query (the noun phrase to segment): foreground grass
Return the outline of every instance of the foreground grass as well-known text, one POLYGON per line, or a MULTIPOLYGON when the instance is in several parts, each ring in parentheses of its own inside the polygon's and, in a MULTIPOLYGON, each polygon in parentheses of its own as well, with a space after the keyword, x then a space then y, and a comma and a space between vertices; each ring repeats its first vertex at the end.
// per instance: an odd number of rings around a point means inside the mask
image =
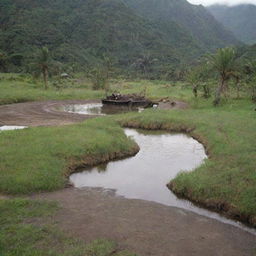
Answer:
POLYGON ((9 256, 107 256, 111 255, 118 256, 136 256, 128 252, 122 251, 117 252, 117 248, 115 243, 107 240, 96 240, 89 244, 85 244, 78 240, 69 237, 65 235, 52 224, 49 217, 50 217, 55 213, 58 208, 56 204, 47 202, 21 199, 5 199, 0 201, 0 255, 9 256))
POLYGON ((146 111, 142 114, 130 114, 127 116, 119 118, 119 122, 124 126, 151 129, 161 129, 178 132, 188 132, 204 143, 210 156, 204 165, 192 172, 186 173, 182 173, 175 178, 169 185, 172 190, 179 195, 204 205, 209 208, 224 212, 230 216, 250 223, 256 226, 256 151, 256 114, 253 110, 253 105, 248 101, 243 100, 238 102, 234 101, 228 105, 217 108, 212 108, 210 104, 204 103, 196 109, 192 109, 184 111, 166 111, 152 110, 146 111))
POLYGON ((29 128, 24 130, 8 131, 0 133, 0 192, 15 194, 25 194, 35 192, 56 190, 64 187, 67 181, 66 175, 73 171, 75 167, 80 166, 96 164, 100 162, 134 154, 138 149, 137 145, 131 140, 127 138, 120 127, 115 123, 107 118, 99 118, 90 120, 84 123, 70 126, 29 128))

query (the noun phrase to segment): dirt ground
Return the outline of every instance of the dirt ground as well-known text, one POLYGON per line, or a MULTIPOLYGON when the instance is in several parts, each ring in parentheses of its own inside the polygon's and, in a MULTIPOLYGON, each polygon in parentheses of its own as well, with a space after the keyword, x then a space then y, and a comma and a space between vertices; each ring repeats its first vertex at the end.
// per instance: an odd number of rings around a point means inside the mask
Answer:
MULTIPOLYGON (((48 126, 63 125, 70 124, 82 121, 95 116, 91 115, 84 115, 72 113, 65 112, 59 111, 64 105, 73 104, 99 103, 100 103, 100 100, 60 100, 58 101, 54 100, 51 101, 45 101, 31 102, 12 104, 4 105, 0 106, 0 125, 8 125, 31 126, 48 126)), ((170 104, 174 101, 168 101, 164 102, 159 102, 159 109, 183 109, 187 108, 187 104, 183 102, 175 101, 175 104, 170 104)))
POLYGON ((59 201, 61 208, 53 219, 64 232, 70 235, 81 239, 87 242, 99 238, 105 238, 115 240, 121 249, 127 249, 134 252, 142 256, 148 256, 150 255, 159 256, 237 256, 256 255, 256 236, 233 226, 178 208, 165 206, 157 203, 147 201, 126 199, 115 195, 113 191, 108 191, 101 189, 86 188, 84 189, 68 188, 63 190, 51 193, 46 193, 35 196, 33 198, 59 201))
POLYGON ((48 126, 63 125, 70 124, 82 121, 95 116, 84 115, 59 111, 64 105, 73 104, 77 104, 96 103, 101 102, 96 100, 68 100, 56 101, 48 101, 30 102, 13 104, 5 105, 0 106, 0 125, 8 125, 31 126, 48 126))
MULTIPOLYGON (((116 241, 121 249, 127 249, 142 256, 147 256, 151 255, 158 256, 241 256, 253 255, 256 256, 256 236, 236 227, 184 210, 155 203, 141 200, 133 200, 115 196, 114 192, 105 191, 101 189, 95 189, 89 188, 85 189, 68 188, 50 193, 45 193, 33 196, 32 198, 58 201, 61 207, 57 214, 53 217, 53 221, 66 233, 74 237, 80 238, 86 242, 94 239, 103 238, 107 238, 116 241)), ((0 106, 0 125, 46 126, 51 125, 64 125, 82 121, 93 116, 82 115, 62 112, 56 110, 66 104, 79 104, 97 102, 99 101, 65 100, 67 101, 51 101, 23 103, 0 106)))

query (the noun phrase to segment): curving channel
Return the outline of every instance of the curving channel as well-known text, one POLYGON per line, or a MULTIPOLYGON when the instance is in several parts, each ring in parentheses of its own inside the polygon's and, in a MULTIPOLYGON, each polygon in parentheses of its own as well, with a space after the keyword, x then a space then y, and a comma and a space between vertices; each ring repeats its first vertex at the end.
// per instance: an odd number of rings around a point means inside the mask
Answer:
POLYGON ((202 144, 190 137, 184 134, 172 134, 159 131, 149 131, 129 129, 125 129, 125 134, 133 138, 139 146, 140 150, 137 155, 126 159, 115 161, 89 169, 79 173, 75 173, 70 176, 70 180, 73 185, 78 188, 85 187, 100 187, 115 190, 117 194, 128 198, 148 200, 172 206, 183 208, 188 208, 192 205, 186 201, 180 200, 167 188, 166 184, 177 175, 180 171, 190 171, 202 164, 207 157, 202 144))
POLYGON ((140 151, 136 156, 121 160, 116 161, 112 161, 106 164, 83 170, 82 172, 71 174, 70 181, 75 187, 80 188, 90 187, 107 189, 115 191, 117 195, 132 199, 139 199, 151 201, 166 205, 184 209, 212 218, 216 219, 222 222, 236 226, 255 234, 255 230, 247 227, 239 222, 228 219, 216 213, 197 207, 189 201, 177 198, 165 185, 178 174, 182 171, 191 171, 202 164, 207 157, 203 145, 194 139, 184 134, 172 134, 160 131, 156 132, 130 129, 124 129, 127 136, 131 136, 140 147, 140 151))

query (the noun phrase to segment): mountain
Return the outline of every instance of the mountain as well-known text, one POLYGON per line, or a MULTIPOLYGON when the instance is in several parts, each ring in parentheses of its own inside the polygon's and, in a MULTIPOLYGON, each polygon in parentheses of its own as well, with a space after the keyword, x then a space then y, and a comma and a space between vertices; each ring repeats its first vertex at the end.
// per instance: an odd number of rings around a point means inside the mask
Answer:
POLYGON ((241 4, 243 5, 231 6, 231 7, 223 5, 217 5, 209 6, 208 9, 218 21, 222 23, 227 28, 234 33, 237 38, 242 41, 248 44, 252 44, 256 43, 256 5, 248 4, 241 4))
POLYGON ((237 48, 237 52, 241 59, 246 62, 249 61, 255 61, 256 59, 256 44, 252 45, 245 45, 237 48))
POLYGON ((155 69, 151 72, 160 72, 165 67, 176 67, 184 63, 188 63, 208 50, 238 42, 231 34, 224 30, 222 26, 201 6, 194 6, 183 0, 150 0, 146 1, 138 0, 53 0, 0 0, 0 57, 2 52, 10 57, 12 64, 10 70, 18 66, 23 68, 29 65, 40 47, 47 46, 55 60, 68 65, 76 66, 77 70, 83 70, 101 61, 106 54, 112 58, 118 67, 124 70, 131 66, 139 59, 145 59, 155 69), (144 9, 142 3, 147 4, 144 9))
POLYGON ((179 24, 182 29, 186 30, 188 34, 194 38, 200 46, 207 50, 211 50, 229 45, 240 44, 233 34, 224 28, 202 5, 193 5, 189 3, 185 0, 124 0, 128 6, 132 8, 140 15, 145 18, 153 20, 157 22, 163 22, 167 24, 174 22, 177 24, 179 24))

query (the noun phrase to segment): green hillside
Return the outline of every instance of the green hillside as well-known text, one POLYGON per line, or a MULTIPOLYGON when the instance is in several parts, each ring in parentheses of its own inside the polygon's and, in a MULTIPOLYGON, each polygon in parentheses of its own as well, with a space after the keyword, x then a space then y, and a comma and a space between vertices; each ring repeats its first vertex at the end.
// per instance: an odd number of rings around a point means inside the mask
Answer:
POLYGON ((193 5, 189 3, 185 0, 125 0, 125 2, 135 10, 139 14, 144 17, 157 21, 163 21, 169 24, 170 23, 174 22, 187 31, 187 34, 191 35, 195 39, 199 45, 205 49, 211 50, 228 45, 235 44, 239 43, 232 33, 228 32, 220 23, 216 21, 212 15, 201 5, 193 5))
POLYGON ((119 69, 124 70, 136 67, 137 60, 150 62, 150 73, 165 72, 164 68, 176 67, 189 63, 208 50, 237 42, 235 38, 224 30, 204 8, 193 6, 184 0, 177 2, 175 0, 147 1, 152 4, 149 9, 134 10, 134 0, 88 0, 0 0, 0 57, 8 59, 8 71, 28 71, 30 64, 40 47, 47 46, 54 60, 72 67, 78 71, 87 69, 102 61, 104 55, 108 55, 119 69), (151 19, 146 10, 156 10, 154 14, 167 18, 159 19, 151 19), (166 17, 172 12, 181 14, 171 20, 166 17), (188 26, 192 19, 196 26, 188 26), (153 2, 159 9, 153 8, 153 2), (166 14, 161 12, 167 10, 166 14))
POLYGON ((219 21, 226 26, 229 30, 233 32, 238 39, 246 43, 251 44, 256 43, 256 5, 244 4, 246 5, 239 5, 231 7, 223 5, 214 5, 207 8, 215 17, 219 21))

